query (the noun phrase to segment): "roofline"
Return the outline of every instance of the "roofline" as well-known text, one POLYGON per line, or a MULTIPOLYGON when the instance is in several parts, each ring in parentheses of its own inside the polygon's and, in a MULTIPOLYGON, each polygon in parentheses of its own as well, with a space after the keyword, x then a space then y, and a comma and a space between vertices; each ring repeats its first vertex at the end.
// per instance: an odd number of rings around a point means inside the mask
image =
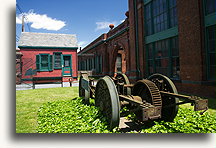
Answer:
POLYGON ((21 32, 21 34, 29 33, 30 34, 41 34, 45 35, 43 34, 54 35, 61 35, 72 36, 77 37, 77 35, 75 34, 69 34, 55 33, 48 33, 34 32, 21 32))
POLYGON ((51 49, 49 48, 56 49, 67 49, 76 50, 79 48, 77 47, 59 47, 45 46, 18 46, 18 48, 22 49, 20 48, 25 49, 51 49))
MULTIPOLYGON (((94 44, 90 47, 89 48, 85 48, 77 54, 79 55, 77 56, 80 56, 90 50, 102 44, 103 43, 107 42, 121 35, 129 30, 129 27, 127 27, 125 28, 111 36, 106 39, 101 40, 98 42, 94 44)), ((91 44, 90 42, 89 46, 91 44)))

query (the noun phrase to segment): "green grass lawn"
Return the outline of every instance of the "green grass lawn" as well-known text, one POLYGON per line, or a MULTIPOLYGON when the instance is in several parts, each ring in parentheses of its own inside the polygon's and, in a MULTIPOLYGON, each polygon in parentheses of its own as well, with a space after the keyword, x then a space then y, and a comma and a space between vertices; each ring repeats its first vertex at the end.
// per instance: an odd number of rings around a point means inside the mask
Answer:
POLYGON ((61 88, 54 88, 42 89, 26 90, 22 90, 16 91, 16 133, 36 133, 37 127, 37 114, 40 107, 43 103, 51 102, 59 100, 70 100, 78 96, 78 87, 63 87, 61 88))
MULTIPOLYGON (((38 125, 38 113, 39 109, 42 105, 46 105, 49 102, 53 102, 54 105, 56 101, 60 101, 59 104, 63 103, 64 105, 64 102, 60 102, 63 101, 69 101, 77 97, 78 97, 78 87, 64 87, 62 88, 58 88, 38 89, 30 90, 16 91, 16 133, 37 133, 38 125)), ((216 103, 215 99, 209 99, 209 109, 207 112, 215 116, 216 112, 216 103)), ((183 105, 183 108, 192 108, 191 106, 187 104, 188 105, 183 105)), ((66 102, 66 106, 67 104, 70 108, 71 104, 73 106, 74 105, 69 103, 71 102, 66 102)), ((89 110, 89 107, 85 108, 89 110)), ((62 109, 65 110, 65 108, 62 109)))

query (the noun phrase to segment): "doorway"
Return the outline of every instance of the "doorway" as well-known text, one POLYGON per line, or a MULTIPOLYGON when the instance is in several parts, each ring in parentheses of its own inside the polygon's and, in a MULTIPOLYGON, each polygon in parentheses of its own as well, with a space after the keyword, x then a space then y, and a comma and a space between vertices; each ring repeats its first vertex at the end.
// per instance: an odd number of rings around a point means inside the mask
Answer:
POLYGON ((63 61, 62 66, 62 75, 65 76, 72 76, 72 62, 71 64, 72 59, 71 55, 63 55, 63 58, 62 63, 63 61))

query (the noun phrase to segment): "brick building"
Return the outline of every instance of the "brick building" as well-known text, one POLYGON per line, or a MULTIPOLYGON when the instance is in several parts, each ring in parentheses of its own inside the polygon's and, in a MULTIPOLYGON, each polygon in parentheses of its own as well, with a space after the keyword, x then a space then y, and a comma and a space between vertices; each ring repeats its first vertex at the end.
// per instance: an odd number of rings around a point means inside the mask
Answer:
POLYGON ((78 50, 77 40, 75 35, 63 34, 40 33, 22 32, 21 37, 18 44, 19 49, 22 54, 22 59, 21 74, 22 82, 28 83, 32 82, 33 77, 42 78, 48 78, 55 81, 55 78, 62 77, 63 81, 67 81, 72 78, 77 79, 77 48, 78 50))
POLYGON ((78 53, 79 70, 87 70, 92 71, 92 75, 114 75, 115 72, 120 71, 127 74, 131 82, 147 77, 154 73, 160 73, 165 75, 172 79, 180 92, 204 96, 211 97, 215 97, 216 67, 215 59, 216 45, 216 0, 128 0, 129 6, 129 10, 126 14, 127 17, 123 23, 104 34, 99 37, 78 53))

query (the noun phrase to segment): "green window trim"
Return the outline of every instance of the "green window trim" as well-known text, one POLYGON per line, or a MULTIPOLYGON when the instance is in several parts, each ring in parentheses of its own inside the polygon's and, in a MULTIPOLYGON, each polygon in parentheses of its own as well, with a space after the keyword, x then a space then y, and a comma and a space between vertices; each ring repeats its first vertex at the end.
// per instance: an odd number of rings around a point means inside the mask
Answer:
POLYGON ((36 55, 36 68, 38 72, 40 72, 53 71, 53 55, 47 54, 40 54, 36 55), (47 66, 44 66, 45 65, 47 66))
POLYGON ((174 27, 169 29, 168 29, 164 31, 156 33, 152 35, 148 36, 145 37, 145 43, 147 44, 161 40, 163 40, 169 38, 174 37, 178 35, 178 27, 174 27))
POLYGON ((142 0, 144 1, 144 5, 146 5, 152 1, 153 0, 142 0))
POLYGON ((208 27, 216 24, 216 12, 205 16, 205 27, 208 27))

